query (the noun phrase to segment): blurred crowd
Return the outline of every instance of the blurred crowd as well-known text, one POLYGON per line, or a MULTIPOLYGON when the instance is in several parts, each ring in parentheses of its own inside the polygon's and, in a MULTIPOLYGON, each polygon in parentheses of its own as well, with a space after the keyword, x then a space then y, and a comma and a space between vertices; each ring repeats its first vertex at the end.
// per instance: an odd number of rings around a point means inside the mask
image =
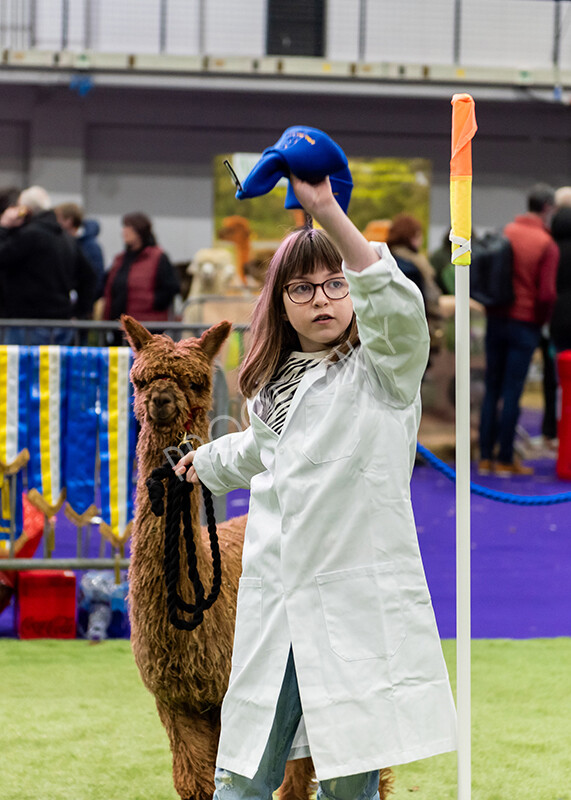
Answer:
MULTIPOLYGON (((216 314, 223 309, 232 321, 247 323, 256 297, 263 285, 265 272, 274 251, 271 247, 254 250, 249 220, 240 216, 228 216, 216 233, 217 245, 199 249, 189 261, 173 264, 157 240, 151 219, 141 211, 126 213, 120 222, 124 249, 107 261, 98 240, 100 229, 98 221, 88 217, 77 203, 67 202, 53 206, 48 191, 38 185, 21 190, 11 186, 0 191, 0 320, 46 320, 45 329, 50 328, 48 320, 117 320, 124 312, 144 321, 160 322, 175 319, 196 323, 217 321, 216 314)), ((375 235, 367 238, 388 241, 400 267, 419 287, 425 300, 434 348, 438 348, 442 334, 441 319, 451 311, 440 303, 440 295, 448 293, 439 281, 439 276, 422 250, 424 236, 422 224, 411 215, 400 214, 391 222, 379 221, 382 230, 371 228, 375 235)), ((46 341, 46 331, 39 331, 37 326, 25 332, 12 325, 4 334, 4 342, 36 344, 46 341)), ((72 334, 62 328, 55 343, 66 343, 72 334)))
MULTIPOLYGON (((14 344, 75 343, 73 327, 54 327, 53 320, 118 320, 122 313, 154 324, 176 320, 209 325, 223 318, 247 325, 274 249, 253 249, 249 220, 240 216, 227 217, 216 234, 217 244, 199 249, 189 261, 173 264, 157 240, 150 217, 141 211, 126 213, 121 219, 122 251, 107 259, 98 240, 100 226, 74 201, 53 205, 47 191, 38 185, 21 190, 13 186, 0 190, 0 320, 36 320, 35 326, 4 325, 2 342, 14 344)), ((513 440, 525 378, 534 352, 543 353, 544 396, 545 408, 543 432, 547 444, 557 447, 556 396, 557 386, 556 353, 571 348, 571 187, 553 188, 540 184, 528 192, 526 212, 507 224, 503 232, 512 245, 514 302, 507 307, 486 309, 471 299, 471 308, 486 317, 486 375, 480 435, 481 473, 528 474, 530 469, 518 463, 513 454, 513 440)), ((422 222, 409 213, 399 213, 391 220, 372 220, 363 232, 369 240, 386 241, 402 272, 417 285, 423 296, 431 340, 430 369, 446 346, 446 332, 454 313, 455 270, 450 257, 449 230, 444 231, 441 245, 429 254, 422 222)), ((105 344, 123 344, 119 330, 106 334, 105 344)), ((82 344, 89 341, 83 333, 82 344)))
POLYGON ((78 204, 69 202, 53 206, 48 192, 41 186, 33 186, 20 191, 12 187, 0 192, 0 317, 4 319, 46 321, 45 325, 39 324, 30 329, 13 325, 5 329, 4 342, 14 344, 72 343, 74 331, 64 326, 54 331, 48 320, 96 319, 117 320, 124 312, 145 320, 168 321, 175 296, 180 292, 180 280, 167 255, 157 244, 150 219, 142 212, 126 213, 122 220, 123 251, 116 255, 107 269, 103 252, 98 240, 99 222, 86 217, 78 204))

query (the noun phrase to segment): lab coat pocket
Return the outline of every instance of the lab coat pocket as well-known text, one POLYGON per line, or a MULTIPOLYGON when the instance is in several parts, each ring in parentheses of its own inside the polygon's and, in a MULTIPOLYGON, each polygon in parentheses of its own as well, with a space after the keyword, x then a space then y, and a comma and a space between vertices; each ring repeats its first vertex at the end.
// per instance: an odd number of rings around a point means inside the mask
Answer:
POLYGON ((304 455, 314 464, 329 462, 349 457, 353 454, 359 442, 359 421, 357 404, 354 388, 350 385, 339 386, 335 392, 321 392, 305 398, 305 418, 304 441, 302 448, 304 455))
POLYGON ((259 640, 261 629, 262 605, 262 579, 258 577, 240 577, 237 601, 237 611, 232 659, 233 666, 241 666, 245 664, 259 640))
POLYGON ((324 618, 331 649, 346 662, 375 658, 389 658, 394 656, 406 637, 406 633, 398 586, 392 566, 388 564, 379 564, 359 567, 316 575, 324 618))

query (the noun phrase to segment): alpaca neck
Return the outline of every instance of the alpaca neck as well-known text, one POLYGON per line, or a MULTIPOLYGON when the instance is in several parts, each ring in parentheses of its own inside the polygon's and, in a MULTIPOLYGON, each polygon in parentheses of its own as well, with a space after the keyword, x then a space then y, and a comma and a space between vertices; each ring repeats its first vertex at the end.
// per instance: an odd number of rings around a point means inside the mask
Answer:
MULTIPOLYGON (((151 513, 146 483, 153 470, 162 466, 167 459, 166 452, 168 447, 178 447, 178 442, 175 434, 160 434, 143 425, 137 446, 138 464, 137 497, 137 514, 143 517, 151 513)), ((211 565, 208 554, 204 550, 200 533, 200 494, 199 487, 195 487, 190 496, 192 526, 196 548, 197 565, 204 582, 209 581, 211 574, 211 565)), ((153 533, 152 541, 146 542, 135 542, 135 546, 140 543, 141 548, 154 547, 159 545, 153 533)), ((171 449, 170 457, 173 464, 179 457, 175 451, 171 449)), ((144 526, 137 526, 137 530, 144 530, 144 526)), ((207 438, 205 433, 203 440, 207 438)))
MULTIPOLYGON (((137 452, 139 472, 139 480, 146 481, 153 470, 163 465, 167 458, 168 449, 178 445, 175 434, 168 433, 159 435, 151 429, 144 426, 140 433, 137 445, 137 452)), ((171 459, 176 460, 177 456, 176 452, 172 449, 171 454, 171 459)))
POLYGON ((244 238, 235 240, 237 259, 237 264, 239 276, 243 281, 245 276, 244 271, 244 266, 250 258, 250 244, 248 238, 244 238))

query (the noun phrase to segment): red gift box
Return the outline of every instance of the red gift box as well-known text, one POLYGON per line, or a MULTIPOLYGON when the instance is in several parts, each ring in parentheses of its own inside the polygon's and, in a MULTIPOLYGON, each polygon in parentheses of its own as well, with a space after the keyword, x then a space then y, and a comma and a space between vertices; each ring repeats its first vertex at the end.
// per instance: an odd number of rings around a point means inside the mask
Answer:
POLYGON ((17 632, 20 639, 50 638, 59 639, 76 638, 76 577, 73 571, 38 571, 23 571, 19 573, 17 596, 17 632))

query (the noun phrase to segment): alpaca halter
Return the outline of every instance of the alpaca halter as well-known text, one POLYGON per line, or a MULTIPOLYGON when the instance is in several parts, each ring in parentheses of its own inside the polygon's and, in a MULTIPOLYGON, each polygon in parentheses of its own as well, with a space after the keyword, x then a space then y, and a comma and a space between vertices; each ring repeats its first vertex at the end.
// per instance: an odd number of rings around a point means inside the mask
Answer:
POLYGON ((167 592, 167 610, 169 620, 173 626, 180 630, 193 631, 203 620, 205 611, 212 606, 219 594, 221 585, 221 561, 211 492, 206 486, 202 486, 211 550, 213 569, 212 587, 209 595, 205 597, 204 588, 198 572, 196 550, 190 505, 190 494, 194 488, 192 483, 180 479, 174 472, 170 463, 166 462, 163 466, 154 470, 146 483, 153 513, 157 516, 162 516, 165 512, 164 499, 165 489, 162 481, 168 477, 168 488, 166 514, 164 551, 164 569, 167 592), (194 589, 195 603, 186 603, 179 593, 177 587, 180 575, 180 561, 179 540, 181 516, 188 564, 188 577, 194 589), (189 621, 179 617, 177 611, 181 611, 192 615, 189 621))
POLYGON ((194 421, 197 412, 202 410, 202 406, 195 406, 190 409, 190 413, 187 421, 184 425, 184 430, 180 432, 177 438, 180 438, 179 447, 186 445, 190 449, 192 449, 192 444, 191 427, 194 421))

